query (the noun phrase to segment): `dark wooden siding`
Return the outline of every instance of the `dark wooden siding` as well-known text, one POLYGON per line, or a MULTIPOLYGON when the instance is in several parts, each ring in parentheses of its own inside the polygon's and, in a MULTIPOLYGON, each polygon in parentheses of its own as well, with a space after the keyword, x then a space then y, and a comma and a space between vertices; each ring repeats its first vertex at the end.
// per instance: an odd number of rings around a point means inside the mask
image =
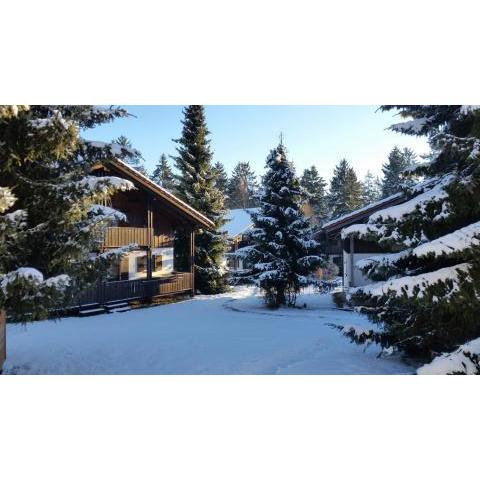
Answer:
POLYGON ((174 239, 173 233, 169 235, 163 234, 153 234, 153 229, 133 227, 111 227, 107 229, 104 242, 104 248, 110 248, 119 247, 135 243, 141 246, 146 246, 150 245, 150 235, 152 235, 152 247, 173 247, 174 239))

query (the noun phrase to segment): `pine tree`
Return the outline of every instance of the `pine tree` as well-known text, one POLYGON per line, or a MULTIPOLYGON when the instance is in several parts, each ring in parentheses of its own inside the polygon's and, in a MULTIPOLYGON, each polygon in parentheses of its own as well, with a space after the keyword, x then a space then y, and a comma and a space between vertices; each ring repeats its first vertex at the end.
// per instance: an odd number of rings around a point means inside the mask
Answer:
POLYGON ((162 153, 156 166, 150 178, 153 181, 164 188, 170 191, 174 191, 175 187, 174 176, 171 168, 168 162, 167 156, 163 153, 162 153))
POLYGON ((259 205, 256 196, 258 189, 258 185, 255 173, 251 168, 249 162, 239 162, 235 167, 230 178, 228 190, 229 206, 232 209, 253 207, 259 205))
POLYGON ((125 135, 121 135, 117 138, 112 140, 112 143, 136 152, 136 154, 132 155, 127 159, 126 158, 126 162, 133 167, 142 174, 148 177, 148 173, 144 165, 144 160, 140 152, 134 149, 132 143, 125 135))
POLYGON ((101 142, 87 141, 80 137, 80 131, 128 115, 125 110, 83 106, 53 106, 0 106, 0 309, 5 309, 11 318, 23 320, 47 317, 52 307, 60 307, 81 289, 97 279, 106 269, 118 252, 91 257, 91 253, 98 250, 103 230, 113 219, 122 218, 123 214, 101 205, 115 190, 133 188, 131 182, 113 177, 97 177, 90 174, 95 163, 117 156, 124 158, 135 155, 135 151, 101 142))
POLYGON ((428 136, 434 154, 429 163, 419 164, 413 173, 424 178, 422 182, 406 190, 407 198, 405 203, 378 212, 371 216, 367 224, 352 226, 342 232, 344 236, 352 235, 376 242, 381 246, 390 247, 394 253, 362 260, 363 270, 375 284, 353 290, 352 302, 368 314, 377 327, 375 331, 359 332, 353 328, 346 332, 353 340, 362 342, 374 340, 390 351, 397 349, 411 353, 432 356, 443 351, 451 351, 464 342, 480 336, 480 202, 480 108, 465 106, 384 106, 383 110, 398 109, 402 117, 412 117, 412 119, 392 126, 392 130, 407 134, 428 136))
POLYGON ((309 169, 305 169, 301 178, 300 183, 307 195, 309 205, 313 214, 321 220, 325 219, 328 215, 328 209, 326 191, 327 184, 323 178, 319 176, 318 171, 315 166, 311 166, 309 169))
POLYGON ((314 231, 308 220, 303 214, 302 207, 305 200, 305 195, 295 174, 293 166, 288 160, 285 147, 281 143, 269 153, 266 163, 267 172, 262 181, 263 188, 260 200, 260 211, 251 214, 254 225, 251 235, 253 244, 238 250, 237 254, 245 259, 252 266, 236 276, 235 281, 257 285, 264 291, 266 303, 271 307, 285 305, 294 306, 299 290, 314 281, 312 273, 327 262, 318 254, 319 244, 313 239, 314 231))
MULTIPOLYGON (((197 232, 195 246, 195 285, 200 292, 206 294, 224 292, 226 288, 226 273, 222 265, 227 246, 226 232, 221 231, 225 221, 224 195, 216 186, 216 176, 212 163, 212 155, 205 116, 204 107, 199 105, 191 105, 183 109, 184 116, 182 134, 181 138, 176 140, 178 154, 175 158, 176 166, 179 173, 176 177, 178 188, 178 195, 190 205, 202 213, 215 223, 215 230, 211 231, 202 229, 197 232)), ((177 240, 178 252, 178 263, 184 262, 188 246, 188 240, 180 234, 177 240)))
POLYGON ((416 155, 411 149, 405 148, 401 151, 396 145, 389 154, 387 163, 384 164, 382 168, 383 175, 382 184, 382 196, 387 197, 399 192, 404 188, 412 185, 413 179, 406 176, 404 174, 407 170, 415 166, 416 162, 416 155))
POLYGON ((342 159, 335 168, 333 176, 331 180, 328 201, 332 218, 338 217, 355 210, 361 207, 363 203, 362 194, 362 184, 358 180, 355 171, 349 164, 346 159, 342 159))
POLYGON ((216 176, 216 184, 217 188, 221 191, 225 198, 228 194, 228 184, 229 182, 227 174, 224 167, 222 163, 218 161, 215 164, 213 169, 216 176))
POLYGON ((362 183, 362 195, 364 204, 367 205, 377 201, 382 197, 382 192, 381 183, 378 177, 376 177, 368 170, 362 183))

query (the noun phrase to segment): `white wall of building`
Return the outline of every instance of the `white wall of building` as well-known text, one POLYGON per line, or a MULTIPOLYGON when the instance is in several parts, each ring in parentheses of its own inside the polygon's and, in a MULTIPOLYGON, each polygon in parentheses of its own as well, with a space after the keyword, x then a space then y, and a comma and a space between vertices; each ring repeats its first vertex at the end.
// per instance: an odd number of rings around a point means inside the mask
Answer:
POLYGON ((172 246, 167 248, 156 248, 152 249, 152 255, 162 255, 162 269, 159 271, 152 272, 153 277, 172 273, 174 266, 174 250, 172 246))
POLYGON ((343 272, 344 287, 357 287, 373 283, 368 277, 366 277, 360 269, 356 267, 356 262, 362 259, 370 257, 376 255, 375 253, 356 253, 352 254, 345 251, 343 251, 343 272), (353 265, 353 279, 352 276, 352 263, 353 265))
POLYGON ((146 278, 147 275, 146 272, 140 273, 142 272, 137 272, 137 257, 146 257, 146 251, 139 250, 137 251, 133 251, 128 253, 128 264, 129 276, 129 280, 132 280, 142 278, 146 278))
MULTIPOLYGON (((173 272, 174 262, 174 250, 172 246, 167 248, 156 248, 152 249, 152 255, 162 255, 162 269, 159 271, 152 272, 153 277, 169 274, 173 272)), ((129 280, 141 279, 147 277, 147 272, 137 272, 137 258, 142 257, 146 258, 147 252, 143 250, 136 250, 138 251, 129 252, 127 255, 128 262, 129 280)))

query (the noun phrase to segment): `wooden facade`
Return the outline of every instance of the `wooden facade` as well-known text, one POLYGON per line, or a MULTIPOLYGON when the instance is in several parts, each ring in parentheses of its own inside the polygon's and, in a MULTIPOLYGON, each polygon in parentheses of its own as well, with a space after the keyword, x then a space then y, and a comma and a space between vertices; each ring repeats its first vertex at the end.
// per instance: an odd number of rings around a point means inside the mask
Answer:
POLYGON ((75 298, 72 306, 79 307, 93 305, 104 305, 112 302, 186 293, 193 295, 195 291, 194 278, 194 260, 195 230, 199 228, 213 228, 214 224, 200 213, 123 162, 115 160, 105 164, 97 165, 92 173, 97 176, 113 176, 127 179, 133 183, 134 189, 115 193, 106 205, 123 213, 126 219, 108 228, 99 247, 99 252, 134 244, 131 251, 122 257, 121 261, 113 265, 108 281, 103 281, 82 292, 75 298), (174 240, 178 232, 190 237, 189 248, 188 265, 184 271, 179 271, 175 265, 174 240))
POLYGON ((145 246, 150 245, 153 247, 174 247, 174 237, 170 235, 162 234, 155 235, 153 228, 123 227, 110 227, 107 230, 103 244, 105 248, 115 248, 134 243, 145 246))

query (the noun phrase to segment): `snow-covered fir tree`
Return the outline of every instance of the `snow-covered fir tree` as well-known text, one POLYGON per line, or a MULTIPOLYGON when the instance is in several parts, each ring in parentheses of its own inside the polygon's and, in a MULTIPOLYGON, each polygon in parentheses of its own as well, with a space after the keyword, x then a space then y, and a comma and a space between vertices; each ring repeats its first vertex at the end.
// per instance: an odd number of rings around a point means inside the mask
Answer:
POLYGON ((214 166, 214 172, 216 176, 216 184, 217 188, 221 191, 226 199, 227 203, 229 202, 227 198, 228 194, 228 189, 229 179, 223 164, 221 162, 217 161, 214 166))
MULTIPOLYGON (((424 135, 428 137, 434 153, 430 162, 418 165, 413 173, 424 178, 422 182, 408 189, 405 203, 382 210, 372 215, 367 224, 350 226, 342 232, 344 237, 351 235, 374 241, 391 249, 394 253, 375 256, 357 263, 374 283, 352 291, 352 303, 370 316, 376 327, 369 332, 359 331, 352 327, 346 332, 353 340, 363 342, 376 341, 390 351, 396 349, 432 357, 441 352, 450 352, 463 343, 480 336, 480 167, 480 106, 452 106, 384 106, 383 110, 398 109, 402 117, 411 119, 390 127, 395 131, 412 135, 424 135)), ((471 344, 465 351, 473 352, 471 344)), ((460 351, 456 358, 465 357, 460 351)))
POLYGON ((355 172, 346 159, 342 159, 335 168, 330 184, 328 199, 329 208, 331 217, 335 218, 351 212, 361 207, 363 203, 362 190, 362 185, 355 172))
POLYGON ((319 245, 314 239, 314 230, 302 210, 302 206, 306 199, 292 165, 288 160, 285 146, 281 143, 269 153, 266 163, 267 171, 262 180, 262 192, 259 211, 251 214, 254 225, 251 235, 252 244, 238 250, 237 254, 246 260, 251 267, 241 272, 235 277, 235 281, 257 285, 263 290, 267 305, 274 307, 285 305, 294 306, 299 290, 316 281, 313 273, 327 262, 319 254, 319 245))
POLYGON ((379 178, 375 176, 368 170, 362 183, 362 189, 363 203, 366 205, 370 204, 379 200, 382 198, 382 193, 381 182, 379 178))
POLYGON ((144 160, 141 154, 138 150, 134 149, 131 141, 124 135, 120 135, 120 136, 112 141, 112 143, 119 145, 124 148, 136 153, 128 157, 125 161, 134 168, 142 174, 148 177, 148 173, 144 165, 144 160))
MULTIPOLYGON (((226 232, 221 230, 226 222, 225 218, 224 195, 216 186, 216 176, 212 163, 212 154, 208 137, 209 133, 206 122, 204 107, 200 105, 191 105, 183 109, 184 116, 182 134, 181 139, 175 140, 178 144, 175 160, 178 172, 176 176, 178 196, 210 219, 216 224, 213 231, 201 229, 196 233, 195 248, 195 285, 200 292, 207 294, 223 292, 227 288, 226 273, 222 265, 227 247, 227 239, 226 232)), ((188 239, 179 233, 177 241, 177 263, 184 263, 188 254, 188 239)))
POLYGON ((124 109, 83 106, 6 106, 0 107, 0 309, 5 309, 11 318, 24 320, 46 317, 51 308, 60 306, 83 287, 99 278, 119 252, 92 256, 101 243, 103 230, 114 219, 123 218, 122 214, 102 205, 115 190, 133 188, 131 182, 114 177, 98 177, 90 175, 93 165, 116 156, 126 158, 137 153, 117 145, 83 140, 79 131, 128 115, 124 109))
POLYGON ((168 190, 173 192, 175 189, 175 184, 173 172, 170 166, 166 154, 162 153, 157 163, 153 172, 150 177, 150 179, 162 187, 168 190))
POLYGON ((311 209, 314 216, 316 216, 321 221, 325 219, 328 215, 328 210, 326 190, 327 183, 319 174, 316 166, 312 166, 304 170, 301 178, 300 183, 307 195, 308 201, 308 205, 311 209))
POLYGON ((256 207, 258 203, 257 198, 258 185, 255 173, 250 166, 249 162, 239 162, 235 167, 230 178, 228 190, 229 206, 232 209, 256 207))
POLYGON ((401 151, 396 145, 389 154, 387 162, 383 164, 382 169, 383 174, 382 183, 382 196, 387 197, 399 192, 403 189, 415 184, 411 175, 405 175, 408 171, 414 167, 416 163, 416 155, 410 148, 405 148, 401 151))

